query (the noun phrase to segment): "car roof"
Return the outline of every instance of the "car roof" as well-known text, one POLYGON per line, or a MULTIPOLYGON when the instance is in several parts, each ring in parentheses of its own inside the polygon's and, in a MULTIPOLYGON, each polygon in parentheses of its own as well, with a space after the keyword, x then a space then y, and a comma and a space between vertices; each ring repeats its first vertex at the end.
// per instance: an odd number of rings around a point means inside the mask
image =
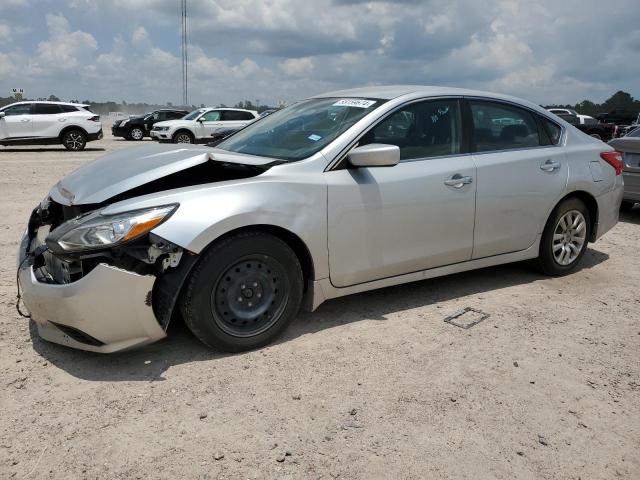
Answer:
POLYGON ((508 95, 477 90, 443 86, 399 85, 389 85, 387 86, 371 86, 349 89, 335 91, 313 96, 312 98, 330 98, 335 97, 358 98, 375 98, 385 100, 390 100, 401 97, 414 98, 449 96, 459 96, 480 97, 490 99, 501 100, 526 106, 541 113, 547 113, 547 111, 539 105, 524 99, 508 95))
POLYGON ((438 86, 404 85, 390 85, 388 86, 372 86, 341 90, 334 91, 314 96, 313 98, 342 97, 376 98, 388 100, 411 94, 418 96, 477 96, 522 101, 524 100, 515 97, 484 91, 454 87, 438 86))
POLYGON ((88 104, 74 103, 70 102, 52 101, 30 100, 27 100, 23 101, 15 102, 7 106, 13 105, 24 104, 29 104, 36 103, 43 104, 66 105, 78 107, 88 107, 89 105, 88 104))

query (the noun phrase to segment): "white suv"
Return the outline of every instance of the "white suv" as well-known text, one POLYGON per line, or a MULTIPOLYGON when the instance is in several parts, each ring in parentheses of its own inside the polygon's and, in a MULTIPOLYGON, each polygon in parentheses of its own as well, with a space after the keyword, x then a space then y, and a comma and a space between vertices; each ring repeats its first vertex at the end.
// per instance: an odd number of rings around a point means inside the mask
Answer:
POLYGON ((88 141, 101 139, 103 135, 100 117, 91 112, 88 105, 59 102, 25 101, 11 104, 0 109, 0 145, 63 144, 68 150, 75 151, 83 150, 88 141))
POLYGON ((162 142, 185 143, 206 143, 235 130, 239 129, 259 118, 259 114, 255 111, 230 108, 199 108, 181 119, 161 122, 156 123, 150 133, 151 138, 162 142))

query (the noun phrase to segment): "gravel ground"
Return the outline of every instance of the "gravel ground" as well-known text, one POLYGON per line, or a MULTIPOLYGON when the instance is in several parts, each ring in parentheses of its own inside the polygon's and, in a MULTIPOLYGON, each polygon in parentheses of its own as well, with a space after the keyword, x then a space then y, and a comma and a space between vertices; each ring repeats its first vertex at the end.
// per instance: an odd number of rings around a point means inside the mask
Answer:
POLYGON ((315 314, 302 314, 280 341, 259 351, 226 356, 205 349, 179 322, 171 326, 169 338, 141 350, 108 356, 76 351, 42 341, 15 311, 15 252, 29 212, 61 176, 105 152, 133 145, 107 136, 81 153, 68 153, 61 147, 0 149, 0 478, 243 478, 361 478, 640 479, 640 254, 640 208, 622 215, 619 225, 588 250, 581 271, 559 279, 543 277, 521 264, 493 268, 366 293, 327 302, 315 314), (467 331, 443 322, 443 318, 467 306, 487 311, 491 317, 467 331))

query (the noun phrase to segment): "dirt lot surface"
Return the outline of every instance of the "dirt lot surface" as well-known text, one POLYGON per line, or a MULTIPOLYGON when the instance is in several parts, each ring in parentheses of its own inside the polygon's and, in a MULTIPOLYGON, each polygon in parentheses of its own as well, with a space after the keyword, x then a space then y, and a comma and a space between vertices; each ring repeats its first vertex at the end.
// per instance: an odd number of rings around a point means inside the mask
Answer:
POLYGON ((132 143, 108 137, 79 154, 59 148, 0 148, 0 478, 166 478, 371 479, 375 478, 640 479, 640 209, 622 215, 621 222, 598 243, 591 245, 580 272, 564 278, 546 278, 521 265, 493 268, 381 290, 331 301, 312 314, 302 314, 280 342, 246 354, 223 355, 207 350, 180 324, 171 325, 169 339, 137 351, 107 356, 75 351, 40 340, 15 310, 15 252, 29 212, 61 176, 107 151, 129 147, 132 143), (444 317, 468 306, 486 311, 491 317, 467 331, 443 322, 444 317))

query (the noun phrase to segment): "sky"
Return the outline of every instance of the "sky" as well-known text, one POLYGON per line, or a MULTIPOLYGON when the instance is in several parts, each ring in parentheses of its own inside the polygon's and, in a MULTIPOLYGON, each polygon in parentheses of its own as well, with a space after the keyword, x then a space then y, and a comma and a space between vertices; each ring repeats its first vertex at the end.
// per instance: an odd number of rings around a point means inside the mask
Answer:
MULTIPOLYGON (((188 0, 189 103, 199 105, 234 104, 245 99, 271 105, 293 101, 327 91, 366 85, 411 84, 458 86, 516 95, 541 104, 574 103, 586 99, 601 102, 620 89, 640 98, 640 0, 423 0, 364 1, 360 0, 188 0)), ((182 94, 181 65, 181 0, 0 0, 0 96, 9 96, 12 88, 23 88, 29 98, 56 96, 65 99, 181 104, 182 94)))

